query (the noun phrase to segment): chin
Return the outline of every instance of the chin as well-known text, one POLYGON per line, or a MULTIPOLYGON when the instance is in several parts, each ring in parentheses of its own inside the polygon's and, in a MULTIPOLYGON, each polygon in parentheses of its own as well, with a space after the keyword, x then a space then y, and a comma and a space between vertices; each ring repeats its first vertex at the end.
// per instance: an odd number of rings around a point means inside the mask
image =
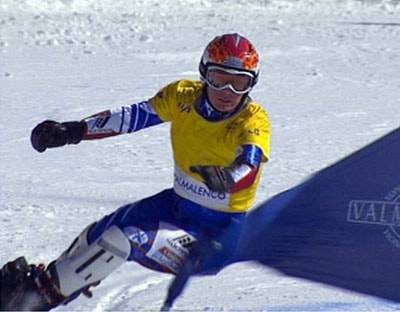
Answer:
POLYGON ((216 109, 220 111, 221 112, 230 112, 234 110, 234 108, 229 106, 228 108, 226 105, 219 105, 215 107, 217 108, 216 109))

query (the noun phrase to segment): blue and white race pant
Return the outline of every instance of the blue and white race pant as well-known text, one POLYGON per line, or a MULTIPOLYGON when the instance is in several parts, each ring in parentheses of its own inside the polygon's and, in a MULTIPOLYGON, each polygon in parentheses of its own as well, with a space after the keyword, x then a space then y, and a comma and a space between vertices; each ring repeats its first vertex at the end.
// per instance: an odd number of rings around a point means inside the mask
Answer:
POLYGON ((113 213, 104 217, 91 228, 88 235, 89 245, 98 238, 109 228, 114 225, 120 228, 129 239, 131 246, 131 252, 128 260, 137 262, 151 269, 164 272, 176 273, 185 258, 193 247, 199 245, 199 242, 205 242, 214 250, 210 252, 201 252, 202 262, 196 273, 205 274, 213 274, 219 271, 236 248, 240 233, 241 226, 246 213, 227 213, 209 209, 181 197, 175 193, 173 189, 167 189, 155 195, 121 207, 113 213))

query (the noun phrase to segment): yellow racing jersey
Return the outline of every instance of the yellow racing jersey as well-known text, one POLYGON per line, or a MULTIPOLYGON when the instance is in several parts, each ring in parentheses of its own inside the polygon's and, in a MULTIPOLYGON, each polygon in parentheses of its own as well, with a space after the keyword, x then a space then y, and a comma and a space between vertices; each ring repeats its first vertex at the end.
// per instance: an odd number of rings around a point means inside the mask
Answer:
POLYGON ((228 166, 232 164, 240 151, 243 145, 255 145, 263 151, 263 163, 269 158, 270 146, 270 124, 268 116, 262 106, 248 98, 247 103, 242 109, 228 118, 220 121, 208 121, 197 111, 196 106, 203 96, 204 85, 201 81, 181 80, 166 86, 155 96, 148 101, 162 121, 171 122, 171 139, 175 166, 174 189, 178 195, 208 208, 228 212, 244 212, 251 208, 254 202, 257 188, 259 182, 263 164, 259 168, 256 179, 251 186, 235 193, 219 193, 209 190, 202 180, 201 176, 190 171, 190 166, 203 165, 228 166))

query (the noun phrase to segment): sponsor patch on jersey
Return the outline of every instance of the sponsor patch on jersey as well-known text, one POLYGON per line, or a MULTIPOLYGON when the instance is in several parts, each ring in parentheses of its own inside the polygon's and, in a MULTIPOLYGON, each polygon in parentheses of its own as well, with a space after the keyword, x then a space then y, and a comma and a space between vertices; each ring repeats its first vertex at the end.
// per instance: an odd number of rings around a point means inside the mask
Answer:
POLYGON ((183 197, 208 208, 216 209, 220 210, 224 210, 229 208, 230 198, 230 193, 225 193, 213 192, 203 183, 196 180, 184 172, 175 164, 174 188, 175 192, 179 195, 183 197))

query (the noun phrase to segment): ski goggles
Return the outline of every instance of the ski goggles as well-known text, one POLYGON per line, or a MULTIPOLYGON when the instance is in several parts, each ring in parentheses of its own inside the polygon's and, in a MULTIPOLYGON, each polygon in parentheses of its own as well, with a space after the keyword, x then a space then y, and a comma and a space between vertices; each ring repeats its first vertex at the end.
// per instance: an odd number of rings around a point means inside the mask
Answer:
POLYGON ((205 81, 208 86, 215 90, 221 91, 222 90, 229 89, 236 94, 241 95, 249 92, 253 86, 254 76, 251 72, 237 70, 228 68, 224 68, 215 66, 208 66, 205 81))

